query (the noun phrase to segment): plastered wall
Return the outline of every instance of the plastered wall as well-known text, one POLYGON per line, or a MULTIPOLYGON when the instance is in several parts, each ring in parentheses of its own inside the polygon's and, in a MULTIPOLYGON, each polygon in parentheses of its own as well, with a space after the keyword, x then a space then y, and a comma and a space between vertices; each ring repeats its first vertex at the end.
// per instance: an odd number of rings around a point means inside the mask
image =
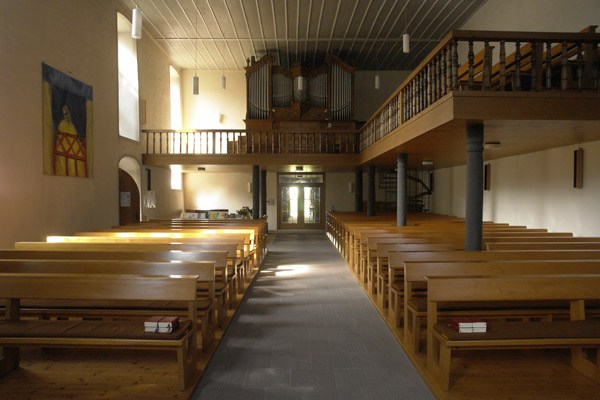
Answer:
MULTIPOLYGON (((546 228, 552 231, 572 232, 580 236, 600 236, 600 210, 598 206, 600 192, 600 142, 590 142, 574 146, 569 146, 491 161, 491 191, 484 191, 484 219, 523 225, 533 228, 546 228), (572 189, 573 169, 573 150, 580 147, 584 150, 584 189, 572 189)), ((576 32, 590 25, 598 25, 600 21, 600 2, 593 0, 488 0, 461 29, 480 29, 499 30, 576 32)), ((433 212, 465 217, 466 166, 435 170, 435 185, 433 197, 433 212)))
MULTIPOLYGON (((31 241, 44 240, 46 235, 67 235, 76 232, 109 227, 118 223, 118 162, 122 155, 130 155, 141 161, 141 144, 118 138, 117 46, 116 15, 118 10, 128 17, 132 13, 115 0, 62 0, 44 1, 23 0, 19 1, 2 1, 0 17, 0 51, 2 58, 0 65, 0 116, 2 123, 0 153, 0 217, 2 224, 0 231, 0 248, 11 248, 15 241, 31 241), (80 178, 47 176, 42 174, 42 92, 41 67, 42 61, 93 87, 93 113, 94 137, 93 178, 80 178)), ((150 55, 155 64, 165 57, 164 53, 157 57, 143 48, 157 45, 148 38, 143 38, 138 49, 139 56, 150 55)), ((140 74, 140 92, 143 93, 148 78, 154 85, 154 79, 141 69, 140 74)), ((159 123, 164 123, 162 105, 157 105, 153 114, 159 123)))

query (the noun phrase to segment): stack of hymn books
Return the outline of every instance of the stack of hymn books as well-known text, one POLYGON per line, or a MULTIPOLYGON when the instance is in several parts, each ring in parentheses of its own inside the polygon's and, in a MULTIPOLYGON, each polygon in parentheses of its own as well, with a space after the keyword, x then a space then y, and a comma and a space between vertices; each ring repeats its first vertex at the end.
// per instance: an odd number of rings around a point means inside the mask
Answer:
POLYGON ((162 333, 170 333, 174 331, 179 325, 179 318, 176 316, 153 316, 144 322, 145 332, 162 333))
POLYGON ((479 318, 473 317, 452 317, 450 320, 450 326, 455 330, 460 333, 475 333, 486 332, 487 328, 487 323, 479 318))

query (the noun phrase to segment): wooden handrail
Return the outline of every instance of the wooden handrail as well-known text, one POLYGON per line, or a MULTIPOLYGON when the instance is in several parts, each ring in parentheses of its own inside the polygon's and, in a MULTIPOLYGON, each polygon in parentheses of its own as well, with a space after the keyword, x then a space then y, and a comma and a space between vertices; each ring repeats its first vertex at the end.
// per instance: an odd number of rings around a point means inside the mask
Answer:
POLYGON ((591 26, 578 33, 532 32, 464 31, 460 30, 451 31, 428 55, 375 112, 360 129, 360 142, 362 151, 403 124, 453 90, 505 90, 508 84, 511 90, 521 91, 525 85, 526 90, 536 91, 558 89, 563 90, 599 90, 600 75, 597 70, 600 60, 598 45, 600 41, 600 34, 595 33, 596 26, 591 26), (457 49, 459 42, 468 44, 468 53, 467 60, 459 63, 457 49), (505 56, 505 43, 517 44, 515 53, 505 56), (499 43, 499 61, 492 66, 493 55, 495 48, 491 43, 499 43), (482 50, 475 55, 472 48, 475 43, 485 45, 482 50), (570 80, 568 68, 576 68, 576 78, 570 80), (555 85, 560 72, 560 88, 555 85), (531 77, 522 83, 521 78, 526 75, 531 77), (568 62, 573 56, 577 59, 568 62), (466 88, 463 84, 466 77, 466 88), (555 70, 560 65, 560 71, 555 70))

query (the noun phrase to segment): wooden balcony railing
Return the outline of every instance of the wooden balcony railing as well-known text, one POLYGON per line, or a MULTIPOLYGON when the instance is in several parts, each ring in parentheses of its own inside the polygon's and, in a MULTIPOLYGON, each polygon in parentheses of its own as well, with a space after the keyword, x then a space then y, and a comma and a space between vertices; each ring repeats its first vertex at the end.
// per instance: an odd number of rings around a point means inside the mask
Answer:
POLYGON ((406 122, 418 115, 451 91, 530 91, 534 92, 599 91, 600 57, 598 50, 600 34, 594 33, 596 27, 591 27, 581 33, 494 32, 490 31, 453 31, 439 44, 363 126, 360 131, 360 151, 364 150, 406 122), (507 56, 507 49, 514 52, 507 56))
POLYGON ((253 154, 356 154, 359 149, 357 132, 334 132, 330 131, 304 132, 290 132, 272 131, 264 132, 240 130, 185 130, 147 129, 143 131, 146 148, 146 154, 215 154, 230 155, 253 154))

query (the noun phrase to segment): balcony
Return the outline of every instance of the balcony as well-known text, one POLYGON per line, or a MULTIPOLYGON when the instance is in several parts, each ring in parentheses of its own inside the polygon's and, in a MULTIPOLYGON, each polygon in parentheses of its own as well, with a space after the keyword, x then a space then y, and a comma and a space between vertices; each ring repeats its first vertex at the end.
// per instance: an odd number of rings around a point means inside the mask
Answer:
POLYGON ((204 130, 176 131, 155 129, 143 131, 147 150, 143 161, 155 165, 208 163, 217 164, 307 164, 346 167, 371 164, 394 166, 397 153, 408 153, 409 168, 421 168, 423 159, 433 161, 435 169, 464 164, 466 156, 465 130, 468 123, 484 123, 485 141, 501 143, 499 148, 484 155, 487 160, 600 139, 600 55, 598 49, 600 34, 595 33, 595 27, 590 27, 579 33, 502 32, 480 31, 453 31, 432 51, 404 82, 357 132, 350 130, 283 131, 271 130, 204 130))

